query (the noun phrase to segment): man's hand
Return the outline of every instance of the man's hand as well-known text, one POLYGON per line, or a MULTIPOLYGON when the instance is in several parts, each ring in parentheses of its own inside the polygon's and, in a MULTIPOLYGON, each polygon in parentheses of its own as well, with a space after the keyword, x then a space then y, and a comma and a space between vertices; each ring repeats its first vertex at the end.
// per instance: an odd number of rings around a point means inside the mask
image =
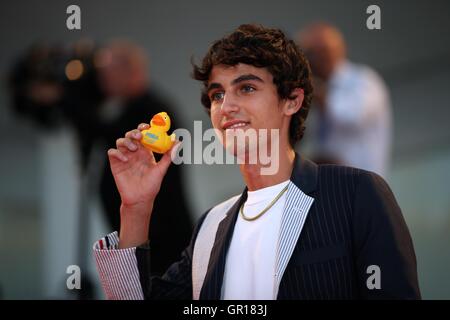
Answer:
POLYGON ((121 225, 119 246, 122 248, 136 246, 146 241, 148 237, 149 224, 154 201, 160 189, 162 181, 171 163, 171 150, 165 153, 159 162, 156 161, 152 152, 144 147, 140 142, 142 135, 141 131, 148 128, 149 124, 140 124, 137 129, 127 132, 124 138, 121 138, 116 141, 116 149, 113 148, 108 150, 108 155, 112 172, 117 187, 120 194, 122 203, 121 208, 121 225))

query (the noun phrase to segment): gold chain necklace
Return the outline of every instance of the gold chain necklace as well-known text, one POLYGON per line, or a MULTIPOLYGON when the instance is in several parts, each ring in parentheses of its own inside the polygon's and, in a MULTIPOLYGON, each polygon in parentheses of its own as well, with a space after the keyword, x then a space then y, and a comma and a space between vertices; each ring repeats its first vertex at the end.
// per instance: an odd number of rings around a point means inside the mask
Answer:
POLYGON ((257 215, 253 217, 250 218, 244 215, 243 208, 245 203, 242 204, 240 208, 240 212, 242 216, 243 219, 247 221, 253 221, 257 219, 267 212, 279 199, 286 191, 288 188, 289 183, 288 185, 286 185, 276 197, 272 201, 268 206, 257 215))

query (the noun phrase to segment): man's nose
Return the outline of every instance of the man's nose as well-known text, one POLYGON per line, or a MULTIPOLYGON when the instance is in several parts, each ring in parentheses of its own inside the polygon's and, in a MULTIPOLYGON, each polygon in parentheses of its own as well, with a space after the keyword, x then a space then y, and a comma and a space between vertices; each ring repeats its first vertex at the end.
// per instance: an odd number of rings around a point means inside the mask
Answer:
POLYGON ((223 101, 221 107, 221 114, 224 116, 228 116, 239 111, 239 108, 237 99, 230 93, 228 93, 224 95, 223 101))

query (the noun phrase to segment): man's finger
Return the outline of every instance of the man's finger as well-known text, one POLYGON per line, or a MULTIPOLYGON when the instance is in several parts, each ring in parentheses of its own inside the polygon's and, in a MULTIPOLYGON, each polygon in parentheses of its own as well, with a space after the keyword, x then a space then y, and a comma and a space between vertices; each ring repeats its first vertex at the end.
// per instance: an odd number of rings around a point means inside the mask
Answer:
POLYGON ((160 168, 162 174, 165 175, 171 163, 172 163, 171 154, 170 150, 165 153, 158 163, 158 165, 160 168))
POLYGON ((149 128, 150 127, 148 123, 142 123, 140 124, 139 124, 137 128, 139 129, 137 130, 144 130, 149 128))
POLYGON ((117 149, 122 150, 122 148, 126 148, 128 150, 133 152, 137 150, 138 148, 139 147, 128 138, 119 138, 116 142, 117 149))
POLYGON ((107 153, 110 159, 113 158, 120 160, 118 161, 127 162, 128 160, 128 159, 123 153, 116 149, 112 148, 110 149, 109 149, 107 153))
POLYGON ((131 139, 136 140, 140 140, 142 138, 142 134, 140 130, 136 129, 129 131, 125 134, 125 137, 131 139))
POLYGON ((156 164, 156 160, 154 155, 152 151, 151 150, 144 147, 144 148, 148 153, 150 157, 150 163, 155 164, 156 164))

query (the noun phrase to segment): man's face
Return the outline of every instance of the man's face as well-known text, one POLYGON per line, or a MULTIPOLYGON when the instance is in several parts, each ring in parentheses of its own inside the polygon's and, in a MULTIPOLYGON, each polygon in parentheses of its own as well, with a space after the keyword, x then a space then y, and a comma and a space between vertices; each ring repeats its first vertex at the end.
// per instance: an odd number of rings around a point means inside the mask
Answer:
MULTIPOLYGON (((226 137, 237 133, 237 130, 242 130, 247 135, 251 131, 255 131, 257 135, 264 132, 259 129, 268 129, 266 134, 259 136, 258 143, 267 143, 266 147, 270 150, 271 138, 270 129, 279 129, 279 138, 288 140, 288 129, 290 118, 285 115, 283 106, 287 102, 279 99, 276 86, 273 82, 273 77, 267 69, 263 68, 259 68, 245 64, 238 64, 234 66, 218 65, 214 66, 211 72, 208 84, 208 93, 211 103, 211 119, 214 128, 219 131, 224 138, 223 143, 226 149, 236 155, 237 150, 235 146, 231 151, 230 146, 231 142, 226 137)), ((248 143, 244 148, 248 153, 248 143)), ((244 147, 238 145, 237 148, 244 147)))

